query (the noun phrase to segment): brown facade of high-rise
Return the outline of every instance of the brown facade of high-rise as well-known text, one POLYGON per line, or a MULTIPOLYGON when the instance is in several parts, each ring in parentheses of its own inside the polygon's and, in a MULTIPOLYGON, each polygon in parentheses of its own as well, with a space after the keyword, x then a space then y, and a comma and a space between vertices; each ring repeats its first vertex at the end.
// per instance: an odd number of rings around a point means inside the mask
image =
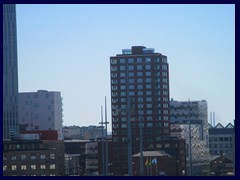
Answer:
POLYGON ((122 54, 110 57, 111 85, 112 130, 113 141, 116 145, 113 149, 115 157, 114 160, 118 165, 118 172, 121 174, 127 174, 128 162, 127 164, 128 141, 131 140, 132 154, 140 153, 140 127, 139 129, 140 119, 142 122, 142 127, 143 151, 159 149, 162 140, 169 138, 169 124, 170 120, 169 113, 169 69, 166 56, 159 53, 155 53, 154 49, 150 49, 143 46, 134 46, 130 49, 124 49, 122 54), (128 138, 128 119, 130 119, 131 125, 131 139, 128 138))

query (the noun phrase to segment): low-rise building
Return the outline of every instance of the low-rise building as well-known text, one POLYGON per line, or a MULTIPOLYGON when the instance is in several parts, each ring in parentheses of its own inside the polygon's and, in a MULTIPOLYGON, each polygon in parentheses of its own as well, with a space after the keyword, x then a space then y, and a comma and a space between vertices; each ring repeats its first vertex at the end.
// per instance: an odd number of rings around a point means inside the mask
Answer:
POLYGON ((57 176, 64 175, 64 146, 63 141, 54 141, 44 140, 46 141, 38 140, 4 140, 3 149, 4 150, 3 155, 3 175, 6 176, 57 176))

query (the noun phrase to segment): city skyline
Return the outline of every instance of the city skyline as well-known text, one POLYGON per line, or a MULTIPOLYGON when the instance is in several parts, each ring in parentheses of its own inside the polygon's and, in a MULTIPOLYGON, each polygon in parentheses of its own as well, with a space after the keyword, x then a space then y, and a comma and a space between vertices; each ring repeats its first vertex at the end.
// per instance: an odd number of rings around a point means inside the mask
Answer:
POLYGON ((107 96, 108 118, 109 124, 108 128, 111 132, 111 123, 110 68, 110 56, 121 53, 121 49, 126 49, 136 45, 150 47, 154 47, 157 52, 167 55, 169 66, 170 98, 180 101, 195 100, 206 100, 208 104, 208 114, 213 111, 216 113, 216 123, 227 124, 235 119, 235 61, 234 57, 235 51, 235 15, 234 5, 17 5, 18 68, 19 78, 19 92, 35 92, 41 89, 51 91, 60 91, 63 98, 63 125, 77 125, 81 126, 88 125, 99 125, 101 114, 100 109, 104 102, 104 96, 107 96))

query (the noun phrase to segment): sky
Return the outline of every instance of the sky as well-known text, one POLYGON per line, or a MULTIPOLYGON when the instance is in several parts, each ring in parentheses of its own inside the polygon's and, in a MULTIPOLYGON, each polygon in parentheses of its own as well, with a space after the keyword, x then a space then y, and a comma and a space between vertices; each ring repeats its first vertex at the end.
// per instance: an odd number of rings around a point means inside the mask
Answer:
POLYGON ((210 112, 215 112, 216 124, 221 122, 224 126, 235 119, 235 5, 220 4, 192 5, 169 5, 165 4, 143 5, 89 5, 85 4, 71 5, 17 4, 18 66, 19 92, 36 92, 37 90, 60 91, 63 98, 63 126, 75 125, 79 126, 98 125, 101 120, 101 106, 104 106, 104 99, 107 98, 107 116, 110 124, 107 130, 111 131, 110 61, 110 57, 122 53, 122 49, 129 49, 133 46, 144 46, 155 49, 155 52, 168 56, 170 85, 170 98, 180 101, 197 100, 206 100, 208 104, 208 114, 210 118, 210 112))

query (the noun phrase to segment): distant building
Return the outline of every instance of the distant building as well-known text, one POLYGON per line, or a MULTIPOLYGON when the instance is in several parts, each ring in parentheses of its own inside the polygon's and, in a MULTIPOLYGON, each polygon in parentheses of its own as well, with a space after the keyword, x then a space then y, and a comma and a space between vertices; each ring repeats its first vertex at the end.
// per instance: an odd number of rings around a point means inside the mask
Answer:
POLYGON ((221 155, 226 154, 231 155, 234 153, 234 149, 235 145, 234 138, 235 132, 234 127, 230 122, 225 128, 222 124, 218 123, 215 127, 212 127, 209 123, 209 144, 210 154, 215 155, 221 155))
POLYGON ((232 176, 234 175, 234 171, 233 169, 234 165, 233 164, 233 160, 231 156, 227 155, 218 155, 214 156, 211 160, 210 165, 210 169, 211 175, 220 176, 228 176, 226 175, 232 176))
POLYGON ((31 140, 18 140, 12 141, 4 140, 3 153, 3 175, 6 176, 57 176, 64 175, 64 146, 63 141, 53 141, 31 140))
POLYGON ((85 175, 90 176, 94 176, 99 175, 98 170, 98 145, 97 141, 93 141, 91 142, 87 142, 85 145, 86 162, 86 164, 85 175))
POLYGON ((36 92, 31 92, 19 93, 19 119, 20 131, 24 131, 45 130, 57 130, 58 134, 58 139, 63 139, 62 126, 63 121, 62 106, 62 100, 61 93, 59 92, 51 92, 43 90, 39 90, 36 92))
POLYGON ((149 151, 156 150, 162 139, 168 139, 170 134, 169 128, 170 130, 169 122, 170 124, 169 101, 169 68, 166 56, 156 52, 151 48, 147 48, 143 46, 132 46, 131 49, 123 49, 122 54, 118 54, 110 57, 111 89, 112 126, 112 134, 113 142, 116 143, 114 150, 114 154, 116 155, 115 162, 119 169, 119 175, 123 175, 128 173, 128 147, 130 148, 129 142, 131 141, 132 154, 136 154, 140 151, 139 146, 140 135, 139 130, 140 119, 142 120, 143 130, 143 151, 149 151), (131 127, 131 139, 128 136, 128 127, 131 127), (130 121, 131 126, 127 124, 130 121))
POLYGON ((16 25, 17 27, 16 18, 16 4, 3 4, 3 139, 10 139, 18 135, 18 72, 17 49, 17 32, 16 25))
POLYGON ((201 171, 208 171, 209 167, 209 141, 208 128, 207 103, 205 100, 201 101, 178 101, 171 99, 170 104, 171 126, 171 136, 185 139, 187 147, 186 152, 187 152, 188 172, 186 172, 190 175, 198 175, 202 173, 201 171), (191 149, 190 146, 190 134, 191 136, 191 149))
POLYGON ((81 176, 85 175, 86 163, 86 151, 85 149, 86 143, 91 142, 90 140, 64 140, 65 152, 65 174, 69 176, 75 175, 79 175, 81 176))
POLYGON ((75 126, 65 126, 64 128, 63 126, 63 131, 64 139, 76 139, 85 140, 101 138, 103 132, 103 137, 105 137, 106 131, 102 126, 81 126, 83 127, 75 126))

